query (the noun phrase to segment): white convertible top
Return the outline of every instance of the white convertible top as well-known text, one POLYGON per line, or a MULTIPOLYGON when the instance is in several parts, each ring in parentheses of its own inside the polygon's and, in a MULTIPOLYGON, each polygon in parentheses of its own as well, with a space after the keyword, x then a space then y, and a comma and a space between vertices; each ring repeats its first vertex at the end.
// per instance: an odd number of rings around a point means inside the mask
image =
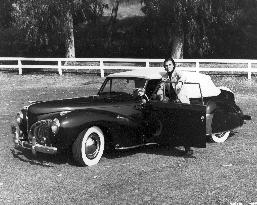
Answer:
MULTIPOLYGON (((193 72, 189 72, 183 71, 182 73, 181 71, 181 76, 180 81, 184 82, 185 83, 199 83, 201 88, 202 96, 202 97, 207 97, 216 96, 220 94, 221 92, 220 88, 216 87, 212 80, 211 81, 211 77, 205 74, 193 72)), ((201 96, 201 95, 198 84, 184 84, 181 89, 180 94, 179 92, 178 96, 187 96, 187 98, 200 98, 201 96)))
POLYGON ((150 79, 161 79, 162 77, 165 73, 166 72, 162 69, 154 68, 156 69, 150 68, 141 68, 143 69, 138 69, 130 71, 121 72, 119 73, 110 74, 108 77, 114 78, 118 77, 125 78, 129 78, 129 77, 133 78, 133 77, 137 78, 150 79))
MULTIPOLYGON (((176 70, 177 74, 179 77, 179 81, 183 82, 184 83, 199 83, 201 88, 202 95, 203 97, 207 97, 216 96, 220 94, 220 89, 214 85, 213 80, 212 82, 211 77, 205 74, 194 72, 184 71, 180 71, 176 70)), ((116 78, 116 77, 127 78, 142 78, 150 80, 151 79, 160 79, 166 75, 166 71, 164 69, 160 68, 143 68, 141 69, 140 69, 111 74, 107 77, 116 78)), ((197 84, 184 84, 181 88, 179 95, 187 96, 189 98, 197 98, 201 97, 201 94, 199 90, 199 85, 197 84)))

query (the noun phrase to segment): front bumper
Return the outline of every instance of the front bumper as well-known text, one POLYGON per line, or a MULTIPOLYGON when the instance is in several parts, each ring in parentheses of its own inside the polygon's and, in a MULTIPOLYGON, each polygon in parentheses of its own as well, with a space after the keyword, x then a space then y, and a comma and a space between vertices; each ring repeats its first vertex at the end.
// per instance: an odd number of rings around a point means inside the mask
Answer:
POLYGON ((11 128, 13 136, 13 141, 16 149, 17 148, 21 148, 30 149, 34 155, 35 154, 38 152, 50 154, 55 154, 57 153, 57 149, 56 147, 52 147, 44 145, 41 145, 36 142, 36 139, 33 135, 32 139, 32 143, 28 142, 21 137, 21 133, 20 129, 15 126, 12 126, 11 128))

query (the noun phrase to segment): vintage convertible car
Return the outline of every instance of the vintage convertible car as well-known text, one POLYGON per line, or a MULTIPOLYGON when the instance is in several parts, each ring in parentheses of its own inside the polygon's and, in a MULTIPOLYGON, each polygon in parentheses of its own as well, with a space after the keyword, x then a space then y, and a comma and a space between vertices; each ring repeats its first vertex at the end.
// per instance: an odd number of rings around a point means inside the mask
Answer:
POLYGON ((80 165, 89 166, 97 164, 103 155, 104 150, 113 149, 125 149, 154 143, 175 146, 186 146, 202 148, 206 147, 207 135, 215 142, 222 142, 226 140, 231 130, 242 125, 246 118, 239 107, 235 104, 234 95, 229 89, 216 87, 209 76, 203 74, 188 72, 181 72, 179 82, 163 82, 172 86, 178 99, 167 99, 161 101, 156 98, 156 91, 163 79, 163 70, 141 69, 118 73, 107 76, 97 95, 70 99, 34 102, 22 109, 17 115, 16 120, 18 125, 11 127, 14 135, 13 139, 15 146, 31 149, 34 154, 38 152, 54 154, 61 150, 71 149, 74 158, 80 165))

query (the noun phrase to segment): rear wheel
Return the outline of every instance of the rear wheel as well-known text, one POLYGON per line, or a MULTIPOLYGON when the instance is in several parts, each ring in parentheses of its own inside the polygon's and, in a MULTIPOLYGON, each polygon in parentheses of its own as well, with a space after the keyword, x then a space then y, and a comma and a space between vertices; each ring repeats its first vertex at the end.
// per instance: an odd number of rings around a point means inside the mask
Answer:
POLYGON ((73 144, 72 149, 73 156, 76 162, 83 166, 91 166, 97 164, 100 160, 103 154, 104 148, 104 136, 102 131, 99 127, 95 126, 93 126, 81 132, 78 137, 73 144))
POLYGON ((215 133, 210 136, 212 137, 210 137, 212 142, 221 143, 226 141, 230 134, 230 131, 225 131, 227 132, 215 133))

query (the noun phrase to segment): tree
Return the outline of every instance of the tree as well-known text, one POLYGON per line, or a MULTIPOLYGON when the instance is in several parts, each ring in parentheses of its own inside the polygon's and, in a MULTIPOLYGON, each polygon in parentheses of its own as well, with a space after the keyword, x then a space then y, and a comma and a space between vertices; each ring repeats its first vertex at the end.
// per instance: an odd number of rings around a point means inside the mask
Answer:
POLYGON ((0 27, 6 28, 10 26, 12 21, 12 17, 11 15, 12 9, 12 5, 10 0, 0 0, 0 27))
POLYGON ((66 57, 75 57, 75 49, 74 26, 75 25, 82 22, 87 22, 94 21, 98 16, 102 16, 103 12, 104 4, 99 0, 16 0, 14 5, 16 9, 15 13, 16 25, 23 29, 27 31, 26 34, 26 38, 32 42, 38 47, 45 46, 50 46, 53 48, 51 49, 58 48, 61 44, 65 44, 66 57))
POLYGON ((185 53, 191 55, 197 55, 201 57, 211 52, 212 52, 210 39, 212 35, 215 35, 215 31, 213 28, 219 27, 219 29, 225 28, 228 26, 235 26, 241 13, 242 7, 239 0, 166 0, 144 0, 145 7, 144 5, 143 11, 153 24, 151 25, 158 25, 158 29, 166 35, 168 49, 170 50, 169 53, 173 58, 182 58, 185 53), (187 52, 183 51, 186 47, 187 52))
POLYGON ((120 0, 116 0, 112 3, 112 5, 113 3, 112 8, 111 16, 108 23, 107 32, 107 36, 108 34, 107 40, 105 44, 105 48, 107 48, 107 49, 111 46, 112 38, 114 30, 114 26, 116 22, 117 18, 118 11, 120 2, 120 0))

